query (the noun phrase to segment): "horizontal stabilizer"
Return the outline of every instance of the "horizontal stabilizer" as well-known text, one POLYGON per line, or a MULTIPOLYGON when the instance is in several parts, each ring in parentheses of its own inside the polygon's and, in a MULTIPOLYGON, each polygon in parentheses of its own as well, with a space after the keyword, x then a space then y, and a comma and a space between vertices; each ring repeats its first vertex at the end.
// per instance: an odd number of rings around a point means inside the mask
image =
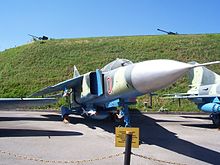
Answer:
POLYGON ((190 95, 189 93, 176 93, 172 94, 167 94, 161 95, 164 97, 162 98, 169 99, 176 99, 186 97, 190 95))
POLYGON ((172 94, 164 94, 162 95, 164 98, 169 97, 181 96, 185 96, 190 94, 188 93, 174 93, 172 94))
POLYGON ((57 101, 56 99, 52 98, 0 98, 0 109, 6 109, 21 108, 34 107, 39 106, 43 106, 56 103, 57 101))
POLYGON ((171 95, 167 97, 165 97, 163 98, 170 99, 187 99, 202 98, 211 98, 220 97, 220 95, 193 95, 187 94, 189 95, 175 95, 171 96, 171 95))
POLYGON ((191 95, 187 96, 183 96, 183 98, 189 99, 200 98, 213 98, 220 97, 220 95, 191 95))

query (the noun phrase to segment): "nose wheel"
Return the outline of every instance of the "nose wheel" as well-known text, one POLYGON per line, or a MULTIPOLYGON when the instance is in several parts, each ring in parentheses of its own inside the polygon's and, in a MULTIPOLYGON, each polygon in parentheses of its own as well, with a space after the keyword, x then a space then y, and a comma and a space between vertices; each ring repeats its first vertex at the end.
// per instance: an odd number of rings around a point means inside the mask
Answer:
POLYGON ((130 116, 128 106, 127 104, 124 104, 121 111, 120 111, 119 115, 124 117, 125 128, 126 127, 131 127, 130 120, 130 116))

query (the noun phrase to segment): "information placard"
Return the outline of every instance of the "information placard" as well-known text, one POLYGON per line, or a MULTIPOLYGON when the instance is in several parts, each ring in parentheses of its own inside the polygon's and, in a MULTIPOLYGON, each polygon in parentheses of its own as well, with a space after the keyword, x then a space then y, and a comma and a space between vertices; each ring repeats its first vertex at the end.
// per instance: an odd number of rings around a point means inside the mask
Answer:
POLYGON ((139 128, 129 127, 116 127, 115 130, 115 146, 118 147, 125 147, 126 135, 126 133, 127 131, 132 132, 132 147, 135 148, 139 148, 139 128))

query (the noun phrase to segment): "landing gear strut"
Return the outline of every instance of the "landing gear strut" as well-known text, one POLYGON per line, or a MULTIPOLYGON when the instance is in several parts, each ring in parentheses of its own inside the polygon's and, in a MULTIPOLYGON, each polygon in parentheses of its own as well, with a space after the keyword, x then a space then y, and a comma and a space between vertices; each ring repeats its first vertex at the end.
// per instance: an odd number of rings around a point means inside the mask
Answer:
POLYGON ((130 120, 130 116, 128 106, 127 104, 123 104, 123 107, 121 111, 120 110, 120 115, 125 117, 124 118, 125 127, 131 127, 130 120))
POLYGON ((210 116, 214 125, 218 127, 220 127, 220 114, 211 114, 210 116))
POLYGON ((63 120, 64 123, 69 123, 70 121, 69 114, 71 114, 71 110, 67 107, 65 106, 61 106, 61 116, 63 120))

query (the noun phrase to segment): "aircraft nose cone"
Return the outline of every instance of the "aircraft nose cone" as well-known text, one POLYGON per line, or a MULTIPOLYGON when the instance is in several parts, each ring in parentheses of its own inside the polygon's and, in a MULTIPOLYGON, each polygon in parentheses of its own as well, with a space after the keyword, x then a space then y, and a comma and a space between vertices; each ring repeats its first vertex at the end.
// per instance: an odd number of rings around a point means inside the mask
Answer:
POLYGON ((151 61, 146 61, 138 63, 135 65, 131 73, 131 77, 132 83, 135 89, 140 92, 143 93, 148 93, 165 87, 173 83, 174 82, 192 67, 192 65, 190 64, 172 60, 149 60, 151 61))

